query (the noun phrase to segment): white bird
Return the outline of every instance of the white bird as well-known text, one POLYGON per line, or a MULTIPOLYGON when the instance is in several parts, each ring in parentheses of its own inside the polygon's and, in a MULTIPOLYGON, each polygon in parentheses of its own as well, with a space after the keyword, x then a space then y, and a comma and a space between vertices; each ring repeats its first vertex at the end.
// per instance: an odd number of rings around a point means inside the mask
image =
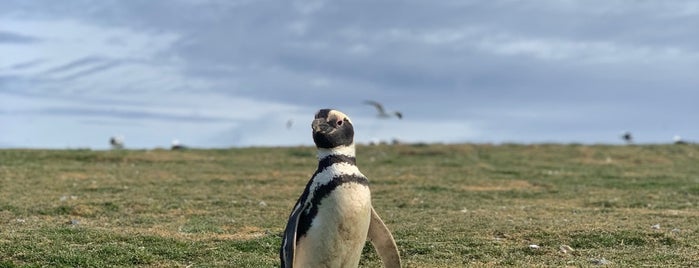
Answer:
POLYGON ((109 141, 110 145, 111 145, 112 149, 123 149, 124 147, 124 138, 121 136, 112 136, 109 141))
POLYGON ((171 150, 181 150, 186 149, 186 146, 181 143, 178 139, 173 139, 171 143, 171 150))
POLYGON ((688 142, 682 139, 682 137, 678 135, 673 136, 674 144, 682 145, 683 144, 688 144, 688 142))
POLYGON ((280 251, 281 267, 357 267, 361 257, 362 250, 367 240, 371 241, 385 267, 400 267, 400 258, 396 244, 389 230, 375 211, 371 203, 371 195, 368 185, 368 179, 361 173, 356 165, 354 135, 353 125, 349 117, 339 111, 328 109, 322 109, 316 113, 312 126, 313 139, 316 145, 318 154, 318 166, 295 205, 289 217, 284 233, 280 251))
POLYGON ((367 100, 363 103, 366 104, 371 105, 375 107, 377 111, 378 112, 377 117, 382 118, 389 118, 394 115, 399 119, 402 119, 403 116, 401 112, 397 111, 393 111, 391 114, 387 113, 382 104, 378 102, 369 100, 367 100))

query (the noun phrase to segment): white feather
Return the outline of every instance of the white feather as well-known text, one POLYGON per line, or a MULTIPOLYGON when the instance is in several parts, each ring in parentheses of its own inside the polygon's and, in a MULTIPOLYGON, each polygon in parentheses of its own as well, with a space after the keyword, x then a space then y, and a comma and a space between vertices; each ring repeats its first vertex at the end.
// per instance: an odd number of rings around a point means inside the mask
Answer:
POLYGON ((325 198, 319 206, 317 216, 313 219, 311 227, 303 238, 299 238, 295 262, 295 267, 357 267, 367 235, 371 216, 371 198, 369 188, 365 185, 354 183, 347 183, 341 185, 325 198))
POLYGON ((362 174, 356 166, 348 163, 340 162, 341 163, 336 163, 327 167, 320 172, 314 177, 309 190, 309 195, 307 200, 312 200, 315 192, 317 188, 326 184, 330 182, 335 176, 348 175, 354 175, 363 176, 362 174))

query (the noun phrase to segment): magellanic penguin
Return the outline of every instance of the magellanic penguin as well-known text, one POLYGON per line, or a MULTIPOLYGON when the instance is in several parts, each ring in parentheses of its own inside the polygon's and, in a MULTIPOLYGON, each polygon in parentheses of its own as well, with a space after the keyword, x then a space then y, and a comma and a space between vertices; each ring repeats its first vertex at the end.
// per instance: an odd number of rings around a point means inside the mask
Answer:
POLYGON ((400 267, 400 259, 398 249, 389 230, 372 207, 368 180, 359 170, 356 165, 353 125, 349 117, 339 111, 330 109, 322 109, 316 113, 312 125, 313 139, 317 147, 319 163, 317 169, 307 184, 304 191, 296 203, 290 216, 284 233, 280 254, 281 268, 328 267, 357 267, 366 241, 371 241, 386 268, 400 267))

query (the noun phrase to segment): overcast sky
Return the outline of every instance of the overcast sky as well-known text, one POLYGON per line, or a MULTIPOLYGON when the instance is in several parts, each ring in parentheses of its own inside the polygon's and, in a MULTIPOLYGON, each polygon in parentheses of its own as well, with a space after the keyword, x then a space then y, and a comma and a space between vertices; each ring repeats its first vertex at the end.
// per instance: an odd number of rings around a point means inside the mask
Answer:
POLYGON ((669 143, 676 134, 688 140, 699 140, 699 1, 586 0, 536 1, 340 1, 188 0, 166 1, 115 0, 88 1, 72 0, 50 1, 3 0, 0 4, 0 147, 107 149, 109 136, 123 136, 127 148, 169 147, 173 138, 194 147, 311 145, 310 123, 316 110, 332 106, 350 115, 355 125, 357 142, 398 139, 408 142, 545 142, 620 143, 623 131, 631 131, 638 143, 669 143), (380 119, 364 100, 381 101, 389 111, 400 110, 405 118, 380 119))

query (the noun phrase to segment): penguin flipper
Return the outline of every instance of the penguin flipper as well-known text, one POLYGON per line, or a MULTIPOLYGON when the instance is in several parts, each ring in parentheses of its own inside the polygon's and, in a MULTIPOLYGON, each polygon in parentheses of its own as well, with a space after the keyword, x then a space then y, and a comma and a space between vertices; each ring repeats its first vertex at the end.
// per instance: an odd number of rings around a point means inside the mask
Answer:
POLYGON ((294 263, 297 231, 298 224, 303 207, 297 202, 296 207, 290 216, 288 220, 287 225, 284 232, 282 240, 282 246, 280 252, 281 268, 292 268, 294 263))
POLYGON ((386 268, 400 268, 401 266, 400 257, 398 249, 394 239, 390 231, 372 207, 370 224, 367 237, 374 247, 386 268))

